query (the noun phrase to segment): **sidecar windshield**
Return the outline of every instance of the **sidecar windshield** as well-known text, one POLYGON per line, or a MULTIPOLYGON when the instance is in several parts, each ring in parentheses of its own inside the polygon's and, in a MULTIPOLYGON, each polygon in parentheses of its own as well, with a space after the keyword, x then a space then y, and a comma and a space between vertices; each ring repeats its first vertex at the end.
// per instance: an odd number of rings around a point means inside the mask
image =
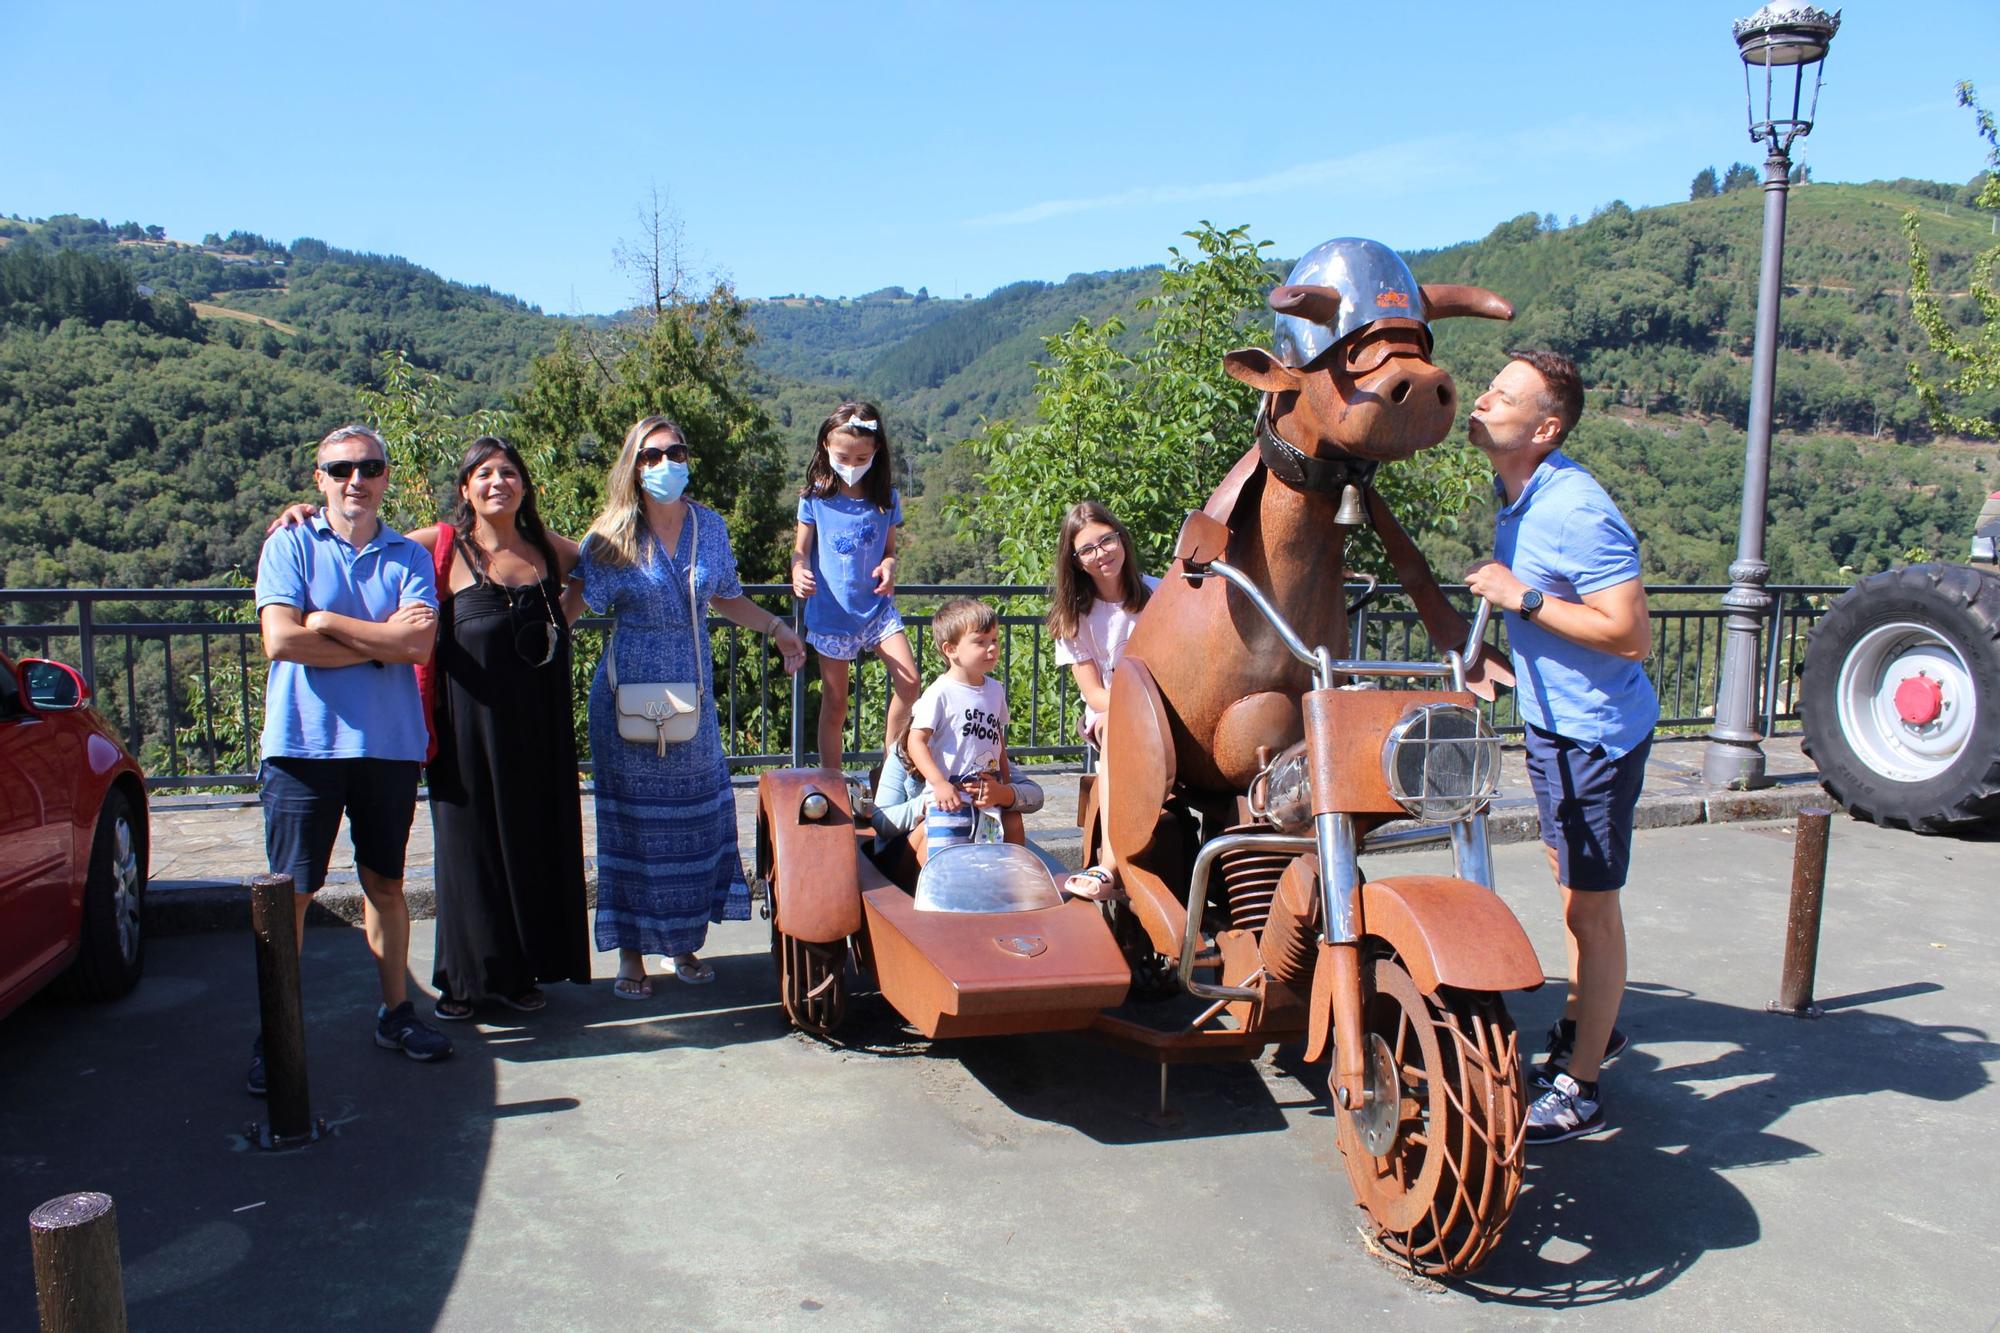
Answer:
POLYGON ((921 911, 972 913, 1011 913, 1061 906, 1061 894, 1043 861, 1028 848, 1007 842, 948 846, 934 852, 918 878, 914 906, 921 911))

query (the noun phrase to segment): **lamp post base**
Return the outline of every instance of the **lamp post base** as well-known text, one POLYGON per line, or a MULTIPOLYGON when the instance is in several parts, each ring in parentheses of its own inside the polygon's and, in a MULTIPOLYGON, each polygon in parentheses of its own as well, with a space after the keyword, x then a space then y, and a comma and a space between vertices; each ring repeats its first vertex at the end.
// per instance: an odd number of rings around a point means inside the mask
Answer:
POLYGON ((1708 785, 1737 790, 1762 788, 1773 784, 1767 772, 1767 760, 1761 746, 1761 736, 1731 738, 1712 732, 1703 759, 1703 778, 1708 785))

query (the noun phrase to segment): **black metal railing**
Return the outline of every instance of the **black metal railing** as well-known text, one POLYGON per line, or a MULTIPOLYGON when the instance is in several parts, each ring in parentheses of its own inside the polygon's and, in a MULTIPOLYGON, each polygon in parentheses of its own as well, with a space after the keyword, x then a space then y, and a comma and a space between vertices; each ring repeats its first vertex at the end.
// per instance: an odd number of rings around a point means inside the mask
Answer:
MULTIPOLYGON (((146 769, 155 788, 238 787, 255 783, 265 666, 249 588, 151 589, 0 589, 0 651, 11 657, 46 656, 73 663, 91 687, 96 704, 146 769)), ((1028 761, 1088 761, 1076 724, 1082 705, 1068 671, 1058 668, 1045 627, 1046 588, 1003 585, 924 585, 899 588, 898 602, 925 681, 945 668, 928 632, 932 610, 949 597, 977 596, 994 603, 1001 616, 1001 674, 1010 691, 1010 753, 1028 761)), ((813 716, 818 687, 810 668, 787 680, 762 637, 711 617, 718 719, 731 769, 800 764, 814 758, 813 716)), ((1722 655, 1724 584, 1659 586, 1649 589, 1655 643, 1646 668, 1660 694, 1663 729, 1700 728, 1709 722, 1722 655)), ((1797 671, 1811 626, 1844 585, 1774 585, 1774 609, 1764 637, 1759 708, 1766 734, 1797 718, 1797 671)), ((1437 651, 1398 588, 1384 584, 1378 602, 1358 616, 1353 635, 1360 657, 1433 658, 1437 651)), ((883 664, 872 658, 856 665, 847 729, 848 763, 877 759, 889 684, 883 664)), ((573 687, 580 745, 587 751, 584 700, 610 622, 590 617, 579 622, 573 687)), ((788 585, 749 585, 744 591, 777 614, 798 615, 788 585)), ((1489 712, 1503 734, 1522 728, 1513 697, 1503 697, 1489 712)))

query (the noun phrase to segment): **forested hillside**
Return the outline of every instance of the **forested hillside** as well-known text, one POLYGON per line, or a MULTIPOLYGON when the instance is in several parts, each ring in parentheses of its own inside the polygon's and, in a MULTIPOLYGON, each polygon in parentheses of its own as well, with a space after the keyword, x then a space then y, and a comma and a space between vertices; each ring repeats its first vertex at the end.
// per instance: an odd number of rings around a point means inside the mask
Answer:
MULTIPOLYGON (((72 217, 0 220, 0 574, 6 585, 201 582, 253 560, 263 515, 304 487, 307 442, 361 411, 360 390, 381 388, 382 352, 396 348, 437 380, 458 413, 516 407, 565 329, 581 334, 608 322, 556 319, 503 294, 448 281, 404 260, 236 231, 189 245, 150 227, 72 217)), ((1551 344, 1577 357, 1590 387, 1592 413, 1574 448, 1603 473, 1646 537, 1649 573, 1666 579, 1720 579, 1733 547, 1761 223, 1759 191, 1740 190, 1641 211, 1615 203, 1570 226, 1525 214, 1476 242, 1408 256, 1421 279, 1489 285, 1519 307, 1512 327, 1460 320, 1439 328, 1438 358, 1470 389, 1494 371, 1505 345, 1551 344)), ((1962 187, 1900 182, 1856 186, 1809 183, 1792 194, 1778 381, 1780 445, 1773 463, 1772 561, 1781 580, 1884 567, 1914 549, 1953 555, 1991 474, 1989 452, 1931 442, 1904 369, 1928 353, 1910 318, 1902 213, 1918 210, 1940 288, 1963 294, 1975 253, 1991 242, 1988 218, 1964 206, 1962 187)), ((981 299, 937 299, 892 288, 851 300, 793 297, 743 303, 754 342, 748 387, 790 458, 769 507, 782 511, 815 425, 842 396, 871 396, 883 405, 904 457, 905 493, 918 502, 979 486, 968 441, 1000 418, 1032 419, 1043 338, 1118 317, 1121 345, 1144 335, 1159 267, 1006 286, 981 299)), ((931 503, 915 503, 904 573, 981 573, 979 544, 947 536, 931 503)), ((1441 564, 1472 553, 1485 518, 1473 512, 1455 536, 1428 539, 1441 564)), ((602 429, 576 441, 573 457, 601 468, 602 429)), ((1946 311, 1970 319, 1962 297, 1946 311)))

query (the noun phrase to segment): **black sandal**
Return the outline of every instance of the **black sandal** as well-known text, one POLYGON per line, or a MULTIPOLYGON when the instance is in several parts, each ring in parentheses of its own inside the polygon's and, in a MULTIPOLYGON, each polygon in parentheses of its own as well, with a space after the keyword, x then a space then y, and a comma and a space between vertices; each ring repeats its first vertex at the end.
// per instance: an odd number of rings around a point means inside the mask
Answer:
POLYGON ((433 1007, 434 1016, 441 1021, 466 1021, 474 1015, 475 1007, 471 1002, 440 995, 433 1007))
POLYGON ((538 1012, 548 1004, 545 995, 535 987, 531 986, 519 994, 511 997, 501 996, 502 1003, 515 1010, 522 1012, 538 1012))

